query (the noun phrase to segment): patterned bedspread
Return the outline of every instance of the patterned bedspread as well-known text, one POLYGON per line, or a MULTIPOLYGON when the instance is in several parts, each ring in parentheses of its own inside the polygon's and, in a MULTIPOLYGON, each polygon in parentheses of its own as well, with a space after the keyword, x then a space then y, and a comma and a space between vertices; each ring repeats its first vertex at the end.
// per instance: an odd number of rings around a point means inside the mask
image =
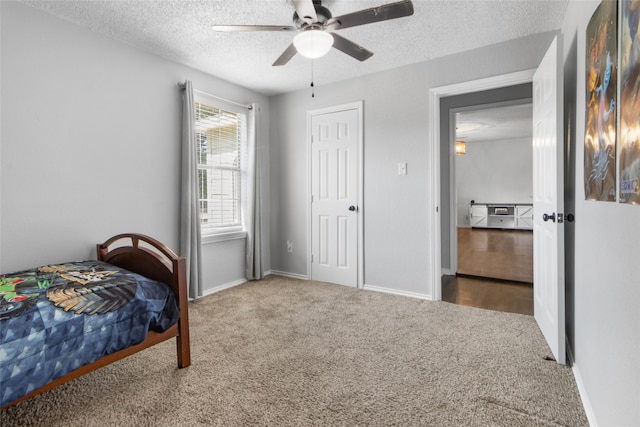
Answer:
POLYGON ((74 370, 99 358, 143 341, 149 330, 163 332, 177 321, 179 312, 173 292, 165 285, 100 261, 84 261, 57 265, 51 265, 0 276, 0 406, 7 404, 48 383, 74 370))

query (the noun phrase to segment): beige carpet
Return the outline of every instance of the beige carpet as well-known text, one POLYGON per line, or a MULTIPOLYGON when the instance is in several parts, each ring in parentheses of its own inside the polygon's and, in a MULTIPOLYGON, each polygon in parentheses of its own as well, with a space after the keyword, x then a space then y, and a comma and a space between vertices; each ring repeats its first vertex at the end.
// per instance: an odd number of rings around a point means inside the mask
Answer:
POLYGON ((571 369, 543 359, 550 354, 532 316, 488 311, 441 302, 432 302, 327 284, 271 276, 263 281, 248 283, 195 301, 190 307, 193 366, 186 369, 176 369, 174 342, 164 343, 1 412, 0 426, 231 426, 259 425, 280 426, 463 426, 588 426, 571 369))

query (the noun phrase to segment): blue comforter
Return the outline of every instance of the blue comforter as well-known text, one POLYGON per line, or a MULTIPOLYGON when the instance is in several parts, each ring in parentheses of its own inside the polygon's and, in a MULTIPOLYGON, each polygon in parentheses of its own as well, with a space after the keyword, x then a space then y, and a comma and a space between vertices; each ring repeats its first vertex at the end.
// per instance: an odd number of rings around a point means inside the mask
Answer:
POLYGON ((163 332, 177 321, 179 313, 174 294, 166 285, 99 261, 80 262, 45 266, 12 274, 0 275, 0 407, 5 405, 54 380, 101 357, 144 341, 149 330, 163 332))

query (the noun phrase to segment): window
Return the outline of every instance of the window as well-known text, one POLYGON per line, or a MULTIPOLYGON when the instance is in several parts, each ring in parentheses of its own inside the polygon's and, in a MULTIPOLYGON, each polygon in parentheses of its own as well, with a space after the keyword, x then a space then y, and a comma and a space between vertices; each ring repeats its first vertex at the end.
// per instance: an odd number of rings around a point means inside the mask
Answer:
POLYGON ((201 232, 203 236, 244 231, 243 214, 243 191, 245 171, 244 163, 246 155, 246 116, 244 112, 220 108, 211 101, 202 96, 195 96, 195 137, 198 166, 198 182, 200 206, 201 232))

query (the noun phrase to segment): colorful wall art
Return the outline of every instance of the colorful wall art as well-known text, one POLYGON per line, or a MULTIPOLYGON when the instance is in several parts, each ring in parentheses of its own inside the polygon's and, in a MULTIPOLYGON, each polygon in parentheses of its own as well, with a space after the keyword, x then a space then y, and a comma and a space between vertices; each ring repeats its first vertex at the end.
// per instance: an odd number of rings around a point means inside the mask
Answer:
POLYGON ((619 172, 618 176, 619 188, 619 201, 625 203, 640 204, 640 34, 639 30, 640 20, 640 0, 624 0, 621 4, 622 9, 621 34, 621 64, 620 68, 621 74, 619 147, 618 152, 619 172))
POLYGON ((584 163, 584 174, 585 196, 587 200, 616 201, 616 124, 617 92, 617 2, 604 0, 598 7, 588 25, 586 38, 586 105, 584 163))

